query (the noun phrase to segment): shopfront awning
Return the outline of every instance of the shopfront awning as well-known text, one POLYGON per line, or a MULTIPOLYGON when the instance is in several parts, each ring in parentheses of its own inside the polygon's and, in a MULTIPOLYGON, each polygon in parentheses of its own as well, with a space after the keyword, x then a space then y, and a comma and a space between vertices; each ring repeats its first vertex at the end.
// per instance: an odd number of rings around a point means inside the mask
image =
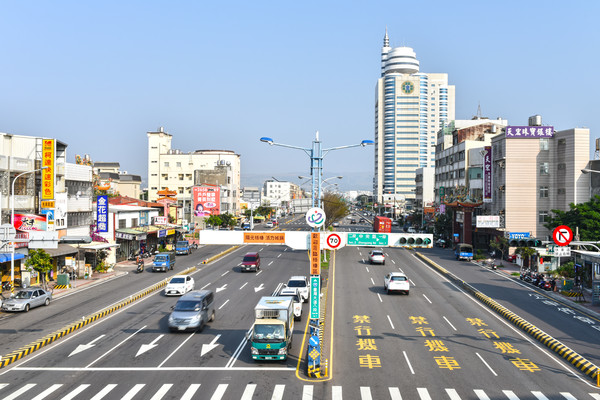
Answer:
POLYGON ((119 244, 101 243, 90 243, 92 244, 81 245, 79 248, 83 250, 94 250, 94 251, 115 247, 120 247, 120 245, 119 244))
MULTIPOLYGON (((0 263, 6 262, 10 262, 11 260, 12 253, 0 253, 0 263)), ((17 260, 25 258, 25 255, 20 253, 15 253, 14 256, 14 260, 17 260)))
POLYGON ((59 243, 57 248, 55 249, 44 249, 46 253, 47 253, 52 257, 57 257, 65 255, 73 254, 77 254, 79 252, 78 251, 77 247, 65 244, 61 244, 59 243))

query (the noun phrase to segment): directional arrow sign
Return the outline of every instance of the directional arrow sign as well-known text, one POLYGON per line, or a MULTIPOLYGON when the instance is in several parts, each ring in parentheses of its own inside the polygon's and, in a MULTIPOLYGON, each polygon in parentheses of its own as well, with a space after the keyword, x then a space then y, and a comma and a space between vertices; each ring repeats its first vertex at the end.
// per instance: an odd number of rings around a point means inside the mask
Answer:
POLYGON ((89 343, 88 344, 80 345, 74 350, 70 353, 68 357, 84 351, 89 349, 95 346, 95 344, 94 343, 106 335, 103 334, 89 343))
POLYGON ((220 337, 222 335, 218 334, 210 343, 211 344, 203 344, 202 347, 201 352, 201 356, 203 356, 218 346, 218 344, 215 344, 220 337))
POLYGON ((264 285, 261 283, 259 287, 255 287, 255 289, 254 287, 255 293, 263 289, 264 289, 264 285))
POLYGON ((217 293, 221 291, 226 289, 227 285, 226 283, 224 286, 223 284, 223 286, 216 289, 216 291, 217 293))
POLYGON ((573 235, 572 231, 567 225, 561 225, 554 229, 553 234, 553 238, 555 243, 559 246, 567 246, 573 239, 573 235))
POLYGON ((138 351, 135 357, 136 357, 142 354, 147 351, 152 349, 157 346, 156 342, 161 339, 164 335, 161 335, 159 336, 149 344, 143 344, 138 351))

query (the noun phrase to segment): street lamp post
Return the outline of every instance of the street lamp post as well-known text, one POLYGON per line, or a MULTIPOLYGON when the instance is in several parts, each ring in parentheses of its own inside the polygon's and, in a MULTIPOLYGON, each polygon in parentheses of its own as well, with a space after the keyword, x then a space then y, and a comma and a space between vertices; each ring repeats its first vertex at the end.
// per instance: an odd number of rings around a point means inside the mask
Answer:
MULTIPOLYGON (((48 168, 48 166, 44 166, 44 167, 37 169, 29 171, 24 172, 19 174, 13 179, 11 187, 11 224, 14 228, 14 218, 15 214, 14 209, 14 201, 15 183, 18 178, 24 175, 38 172, 44 170, 48 168)), ((11 254, 11 292, 14 292, 14 267, 15 247, 13 242, 11 254)))

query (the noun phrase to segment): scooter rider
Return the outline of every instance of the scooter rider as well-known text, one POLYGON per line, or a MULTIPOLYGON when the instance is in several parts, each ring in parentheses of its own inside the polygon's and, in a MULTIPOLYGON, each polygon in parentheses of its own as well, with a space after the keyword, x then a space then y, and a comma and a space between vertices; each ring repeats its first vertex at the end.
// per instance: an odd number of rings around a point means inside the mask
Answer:
POLYGON ((137 264, 137 272, 143 272, 144 268, 144 262, 142 258, 140 257, 138 257, 137 264))

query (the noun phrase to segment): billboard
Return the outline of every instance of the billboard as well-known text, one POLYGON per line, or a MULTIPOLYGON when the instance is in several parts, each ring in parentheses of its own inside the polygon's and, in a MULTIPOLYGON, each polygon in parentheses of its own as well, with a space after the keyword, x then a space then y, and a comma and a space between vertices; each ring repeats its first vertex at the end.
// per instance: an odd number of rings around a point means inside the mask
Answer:
POLYGON ((479 215, 477 216, 476 217, 476 227, 479 228, 499 228, 500 226, 500 217, 498 216, 486 215, 479 215))
POLYGON ((23 231, 46 231, 47 227, 47 220, 45 215, 25 214, 14 214, 14 226, 16 230, 23 231))
POLYGON ((55 171, 55 139, 43 139, 42 148, 42 167, 48 167, 42 170, 42 183, 41 200, 54 200, 55 171))
POLYGON ((96 231, 99 232, 108 232, 108 195, 98 195, 97 198, 97 215, 96 222, 97 220, 96 231))
POLYGON ((493 201, 492 196, 492 177, 492 146, 485 146, 483 154, 483 202, 488 203, 493 201))
POLYGON ((220 187, 216 186, 193 186, 193 196, 194 216, 199 217, 206 217, 212 215, 220 215, 220 187))
POLYGON ((553 126, 507 126, 506 131, 505 138, 531 138, 535 139, 544 138, 549 138, 553 137, 554 130, 553 126))

